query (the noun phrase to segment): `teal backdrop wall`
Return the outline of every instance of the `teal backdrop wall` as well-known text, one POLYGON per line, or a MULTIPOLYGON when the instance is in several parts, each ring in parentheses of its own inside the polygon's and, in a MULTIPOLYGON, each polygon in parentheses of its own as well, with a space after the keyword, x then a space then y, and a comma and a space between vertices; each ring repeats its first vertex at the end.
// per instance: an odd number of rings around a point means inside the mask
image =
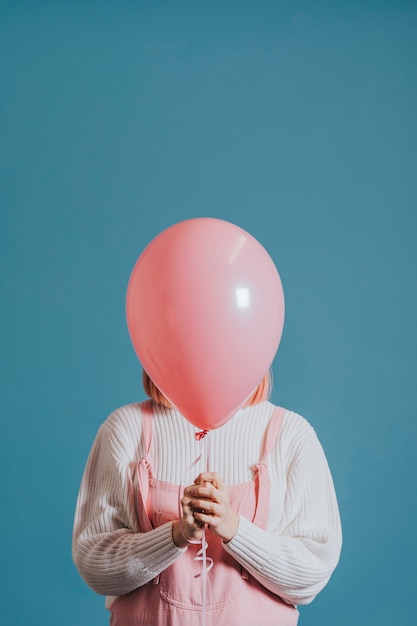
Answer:
POLYGON ((317 430, 332 469, 343 521, 344 545, 341 562, 329 584, 312 605, 301 608, 301 626, 410 626, 416 622, 416 386, 417 314, 416 273, 417 5, 415 1, 283 2, 261 1, 84 1, 0 1, 0 77, 1 432, 1 622, 12 626, 97 626, 109 623, 102 600, 86 587, 71 562, 70 545, 75 501, 86 457, 100 423, 119 405, 143 399, 138 363, 128 337, 123 307, 129 273, 143 248, 159 232, 177 221, 201 215, 227 219, 249 231, 267 248, 282 275, 288 311, 282 343, 274 364, 274 401, 305 415, 317 430))

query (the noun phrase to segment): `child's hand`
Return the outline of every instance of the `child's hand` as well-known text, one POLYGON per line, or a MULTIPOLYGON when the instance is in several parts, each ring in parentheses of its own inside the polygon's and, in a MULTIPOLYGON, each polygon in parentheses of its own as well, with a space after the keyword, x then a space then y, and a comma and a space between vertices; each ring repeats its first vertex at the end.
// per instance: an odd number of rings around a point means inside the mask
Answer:
POLYGON ((239 516, 230 508, 230 500, 228 488, 217 473, 206 472, 201 474, 195 479, 194 484, 186 488, 184 492, 184 498, 192 511, 194 519, 200 526, 207 524, 209 529, 215 534, 222 538, 224 542, 230 541, 234 536, 237 530, 239 523, 239 516))

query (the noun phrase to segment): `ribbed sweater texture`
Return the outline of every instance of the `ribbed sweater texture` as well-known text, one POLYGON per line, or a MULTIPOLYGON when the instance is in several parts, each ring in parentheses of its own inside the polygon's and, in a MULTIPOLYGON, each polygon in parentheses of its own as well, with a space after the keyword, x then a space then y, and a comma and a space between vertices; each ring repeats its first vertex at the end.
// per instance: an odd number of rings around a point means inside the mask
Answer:
MULTIPOLYGON (((339 559, 342 540, 339 512, 333 483, 325 455, 312 426, 302 416, 286 410, 280 434, 268 460, 268 471, 271 482, 270 510, 267 528, 263 531, 241 515, 237 535, 223 548, 266 588, 293 605, 310 603, 328 581, 339 559)), ((81 483, 75 515, 73 537, 73 557, 81 575, 90 587, 100 594, 113 597, 125 594, 149 582, 184 553, 172 540, 172 523, 167 523, 149 532, 141 532, 136 514, 133 481, 137 462, 146 455, 142 434, 142 411, 140 403, 125 406, 115 411, 100 427, 90 453, 81 483)), ((223 426, 208 433, 206 440, 196 441, 195 434, 197 429, 176 411, 154 404, 153 431, 151 458, 153 474, 158 480, 178 484, 191 484, 196 476, 207 468, 218 473, 228 486, 250 481, 253 477, 252 469, 260 459, 264 435, 275 407, 269 401, 240 410, 223 426), (201 455, 200 461, 187 471, 201 455)))

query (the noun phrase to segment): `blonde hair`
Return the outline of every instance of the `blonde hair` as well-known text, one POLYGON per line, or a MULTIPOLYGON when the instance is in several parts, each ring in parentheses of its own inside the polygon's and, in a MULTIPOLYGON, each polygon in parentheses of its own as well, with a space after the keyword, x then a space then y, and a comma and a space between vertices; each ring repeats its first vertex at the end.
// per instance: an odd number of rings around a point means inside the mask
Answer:
MULTIPOLYGON (((245 403, 243 407, 251 406, 259 403, 268 400, 272 389, 272 372, 269 370, 264 377, 255 390, 245 403)), ((142 380, 145 393, 157 403, 169 408, 173 406, 170 402, 153 382, 145 370, 143 370, 142 380)))

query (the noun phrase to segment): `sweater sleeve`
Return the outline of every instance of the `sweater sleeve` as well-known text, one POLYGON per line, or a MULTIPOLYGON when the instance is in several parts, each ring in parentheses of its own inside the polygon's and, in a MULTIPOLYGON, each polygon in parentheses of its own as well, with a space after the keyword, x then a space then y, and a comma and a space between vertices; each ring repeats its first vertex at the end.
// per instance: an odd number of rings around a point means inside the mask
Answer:
POLYGON ((148 532, 141 532, 136 516, 132 482, 128 461, 133 439, 130 433, 110 427, 106 422, 100 429, 91 450, 82 480, 77 502, 74 524, 72 553, 75 564, 86 583, 97 593, 112 596, 123 595, 147 583, 175 561, 184 552, 175 545, 172 538, 172 523, 167 523, 148 532))
POLYGON ((264 586, 290 604, 308 604, 321 591, 328 581, 339 560, 342 540, 339 512, 332 479, 325 455, 312 427, 304 421, 305 426, 296 438, 281 443, 281 449, 289 451, 286 461, 285 477, 286 489, 282 517, 274 533, 263 530, 241 516, 238 530, 235 537, 223 547, 264 586))

